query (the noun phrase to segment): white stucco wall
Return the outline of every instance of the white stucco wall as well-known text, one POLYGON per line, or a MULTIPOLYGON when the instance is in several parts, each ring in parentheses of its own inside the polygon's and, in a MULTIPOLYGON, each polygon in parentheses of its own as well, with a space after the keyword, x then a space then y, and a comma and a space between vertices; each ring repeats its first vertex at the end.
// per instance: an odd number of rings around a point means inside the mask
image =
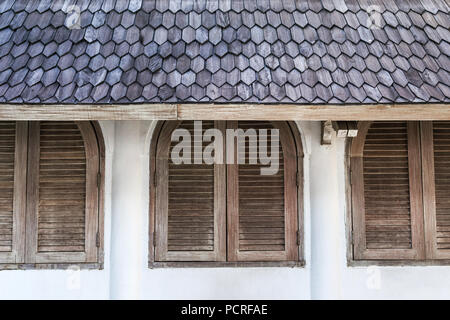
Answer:
POLYGON ((302 268, 275 268, 147 269, 148 250, 149 146, 153 123, 148 121, 102 121, 101 125, 106 146, 105 235, 105 270, 84 270, 80 271, 50 270, 0 271, 0 299, 22 298, 27 299, 124 299, 131 298, 154 299, 305 299, 352 298, 356 299, 401 298, 450 298, 450 267, 348 267, 346 262, 344 140, 338 140, 331 146, 320 146, 320 127, 318 122, 300 122, 299 126, 303 137, 305 157, 304 185, 305 249, 306 266, 302 268))

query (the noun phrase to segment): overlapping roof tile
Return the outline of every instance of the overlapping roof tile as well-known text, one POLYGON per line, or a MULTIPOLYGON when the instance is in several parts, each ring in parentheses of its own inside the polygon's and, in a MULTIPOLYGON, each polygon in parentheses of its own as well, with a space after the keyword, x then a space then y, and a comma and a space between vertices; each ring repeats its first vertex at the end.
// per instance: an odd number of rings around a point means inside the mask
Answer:
POLYGON ((0 103, 154 103, 191 102, 294 103, 311 104, 334 103, 429 103, 450 101, 450 22, 448 0, 139 0, 1 0, 0 5, 0 103))

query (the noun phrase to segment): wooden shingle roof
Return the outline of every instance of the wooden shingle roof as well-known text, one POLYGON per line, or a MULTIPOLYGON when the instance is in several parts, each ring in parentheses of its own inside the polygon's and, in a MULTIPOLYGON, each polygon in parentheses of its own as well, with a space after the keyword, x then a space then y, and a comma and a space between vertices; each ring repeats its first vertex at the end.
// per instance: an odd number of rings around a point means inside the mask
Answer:
POLYGON ((449 4, 446 0, 149 0, 1 0, 0 5, 0 103, 83 103, 208 102, 334 104, 363 103, 428 103, 450 101, 450 27, 449 4))

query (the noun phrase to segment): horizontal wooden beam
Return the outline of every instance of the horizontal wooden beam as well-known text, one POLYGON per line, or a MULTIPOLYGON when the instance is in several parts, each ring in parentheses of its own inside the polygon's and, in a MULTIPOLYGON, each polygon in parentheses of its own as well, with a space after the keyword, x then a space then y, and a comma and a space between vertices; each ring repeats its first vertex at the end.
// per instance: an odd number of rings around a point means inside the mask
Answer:
POLYGON ((66 105, 60 104, 0 104, 0 120, 178 120, 276 120, 355 121, 362 120, 366 121, 385 120, 450 120, 450 104, 389 104, 367 105, 296 105, 264 104, 143 104, 66 105))
POLYGON ((337 121, 380 120, 450 120, 450 104, 404 104, 354 105, 275 105, 253 104, 227 104, 222 105, 200 104, 183 104, 178 106, 178 118, 182 120, 290 120, 311 120, 322 121, 333 120, 337 121))
POLYGON ((90 105, 78 105, 20 104, 0 104, 0 120, 53 120, 57 121, 72 120, 84 121, 91 120, 177 120, 177 105, 173 104, 130 104, 126 105, 118 104, 90 105))

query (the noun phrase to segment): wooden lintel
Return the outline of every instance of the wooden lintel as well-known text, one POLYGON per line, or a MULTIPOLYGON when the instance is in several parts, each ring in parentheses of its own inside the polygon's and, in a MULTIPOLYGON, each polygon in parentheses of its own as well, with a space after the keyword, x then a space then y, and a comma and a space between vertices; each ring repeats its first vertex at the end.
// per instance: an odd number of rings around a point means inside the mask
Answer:
POLYGON ((450 104, 446 103, 434 104, 418 104, 336 105, 327 104, 323 105, 235 104, 144 104, 113 104, 91 105, 84 104, 80 105, 57 104, 0 104, 0 120, 178 120, 278 120, 349 121, 404 120, 416 121, 421 120, 450 120, 450 104))
POLYGON ((201 104, 182 104, 178 106, 178 118, 182 120, 280 120, 304 120, 325 121, 329 120, 340 121, 360 121, 391 120, 450 120, 450 104, 396 104, 362 105, 278 105, 256 104, 225 104, 221 105, 201 104))
POLYGON ((40 104, 0 104, 0 120, 30 120, 49 121, 53 120, 57 121, 72 120, 76 121, 99 120, 177 120, 177 105, 173 104, 133 104, 123 105, 125 104, 81 105, 56 105, 52 104, 48 105, 40 104))

